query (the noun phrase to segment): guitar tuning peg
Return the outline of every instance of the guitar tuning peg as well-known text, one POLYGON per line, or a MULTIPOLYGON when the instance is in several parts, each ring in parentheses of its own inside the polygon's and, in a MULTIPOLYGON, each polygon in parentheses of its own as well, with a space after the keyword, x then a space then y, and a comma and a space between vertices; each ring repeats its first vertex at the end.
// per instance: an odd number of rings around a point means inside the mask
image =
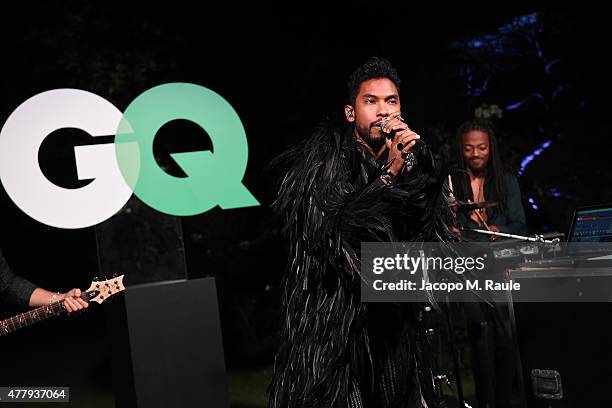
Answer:
POLYGON ((99 276, 94 276, 93 281, 98 282, 100 280, 99 276))

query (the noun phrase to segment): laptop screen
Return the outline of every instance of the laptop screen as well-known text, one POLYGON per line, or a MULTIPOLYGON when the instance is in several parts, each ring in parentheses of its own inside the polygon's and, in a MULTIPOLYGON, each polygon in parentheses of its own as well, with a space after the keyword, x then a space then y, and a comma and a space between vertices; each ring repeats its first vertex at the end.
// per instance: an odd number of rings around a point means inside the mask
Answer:
POLYGON ((612 204, 586 208, 579 208, 575 211, 571 229, 568 238, 568 242, 612 242, 612 204))

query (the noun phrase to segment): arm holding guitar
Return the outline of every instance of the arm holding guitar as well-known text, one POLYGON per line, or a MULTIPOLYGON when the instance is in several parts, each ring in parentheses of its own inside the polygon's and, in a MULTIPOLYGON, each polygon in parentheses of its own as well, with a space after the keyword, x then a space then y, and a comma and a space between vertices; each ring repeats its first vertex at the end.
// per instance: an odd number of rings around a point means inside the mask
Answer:
POLYGON ((115 294, 125 290, 123 283, 124 274, 107 280, 91 282, 91 286, 84 292, 78 289, 74 289, 63 294, 50 292, 40 288, 35 289, 30 298, 30 306, 36 308, 4 320, 0 320, 0 336, 8 335, 14 331, 50 317, 57 316, 65 311, 72 312, 86 308, 89 302, 102 303, 115 294))
POLYGON ((29 301, 29 306, 32 307, 46 306, 55 302, 63 301, 65 310, 70 313, 87 308, 88 307, 88 303, 80 297, 82 293, 80 289, 75 288, 63 294, 51 292, 41 288, 36 288, 32 294, 29 301))

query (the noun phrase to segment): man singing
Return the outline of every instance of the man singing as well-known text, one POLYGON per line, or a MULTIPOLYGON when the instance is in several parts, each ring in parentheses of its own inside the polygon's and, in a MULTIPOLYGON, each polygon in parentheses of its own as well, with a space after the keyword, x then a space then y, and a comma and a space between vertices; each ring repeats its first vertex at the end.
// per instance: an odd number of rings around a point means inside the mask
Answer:
POLYGON ((412 304, 374 303, 368 304, 360 302, 360 242, 381 241, 438 241, 450 238, 448 202, 430 152, 420 138, 401 117, 400 80, 394 67, 385 59, 373 58, 355 70, 348 82, 348 97, 342 121, 329 121, 315 131, 313 135, 282 157, 289 167, 280 185, 279 196, 274 205, 285 217, 284 232, 290 243, 289 264, 283 279, 282 318, 279 349, 275 361, 273 379, 269 388, 271 408, 390 407, 434 407, 430 378, 425 378, 423 368, 429 355, 421 351, 416 306, 412 304))

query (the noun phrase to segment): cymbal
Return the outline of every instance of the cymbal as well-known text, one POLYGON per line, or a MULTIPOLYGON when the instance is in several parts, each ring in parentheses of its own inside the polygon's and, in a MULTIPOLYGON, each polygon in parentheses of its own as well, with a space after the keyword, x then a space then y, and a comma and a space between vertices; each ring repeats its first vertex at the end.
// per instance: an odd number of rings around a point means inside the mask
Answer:
POLYGON ((498 205, 498 203, 493 201, 473 202, 469 202, 461 201, 457 200, 453 205, 458 211, 465 212, 473 211, 473 210, 481 208, 489 208, 494 207, 498 205))

